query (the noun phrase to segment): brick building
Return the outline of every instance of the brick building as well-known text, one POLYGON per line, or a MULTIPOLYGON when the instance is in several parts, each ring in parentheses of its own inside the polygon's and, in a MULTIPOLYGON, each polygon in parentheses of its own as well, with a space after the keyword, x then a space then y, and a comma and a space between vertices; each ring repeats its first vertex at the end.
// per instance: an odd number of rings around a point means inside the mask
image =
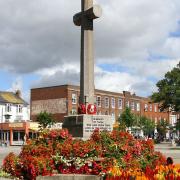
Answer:
MULTIPOLYGON (((78 108, 78 103, 80 91, 79 86, 69 85, 61 85, 59 86, 47 87, 31 89, 31 120, 35 121, 37 114, 42 111, 46 111, 53 114, 53 116, 57 122, 63 122, 64 116, 77 114, 78 108)), ((102 114, 111 115, 114 122, 117 120, 120 115, 124 110, 126 106, 130 107, 133 113, 148 117, 156 122, 161 119, 169 120, 169 116, 168 112, 160 112, 158 105, 158 103, 152 103, 149 98, 140 97, 127 91, 124 91, 121 93, 99 90, 95 89, 95 94, 97 109, 97 114, 102 114)))

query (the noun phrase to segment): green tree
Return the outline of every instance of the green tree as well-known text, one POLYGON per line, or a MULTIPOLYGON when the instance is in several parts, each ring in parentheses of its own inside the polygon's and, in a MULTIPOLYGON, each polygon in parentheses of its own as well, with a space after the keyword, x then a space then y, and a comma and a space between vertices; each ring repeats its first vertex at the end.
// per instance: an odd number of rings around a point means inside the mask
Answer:
POLYGON ((120 125, 121 127, 121 123, 122 124, 129 128, 130 126, 131 128, 134 124, 134 117, 133 113, 132 113, 130 108, 126 107, 122 114, 121 115, 118 120, 119 120, 120 125))
POLYGON ((49 113, 45 111, 40 113, 37 115, 37 120, 39 123, 39 125, 40 129, 44 129, 48 127, 46 126, 53 125, 55 122, 53 118, 52 119, 52 114, 49 113))
POLYGON ((157 124, 157 131, 158 133, 161 137, 165 137, 166 135, 167 129, 169 125, 168 121, 163 119, 161 119, 157 124))
POLYGON ((152 120, 144 116, 142 118, 141 116, 142 125, 142 129, 144 133, 144 135, 150 135, 154 133, 155 126, 155 122, 152 120))
POLYGON ((173 70, 168 72, 165 74, 165 78, 159 81, 156 85, 158 89, 158 92, 153 93, 152 98, 153 101, 156 102, 160 102, 160 106, 161 110, 164 110, 170 108, 175 111, 177 112, 180 111, 180 61, 179 64, 178 63, 177 67, 173 68, 173 70))
POLYGON ((139 127, 142 131, 143 129, 144 135, 149 135, 153 133, 155 128, 155 124, 153 120, 150 119, 145 116, 143 116, 135 115, 135 126, 139 127))

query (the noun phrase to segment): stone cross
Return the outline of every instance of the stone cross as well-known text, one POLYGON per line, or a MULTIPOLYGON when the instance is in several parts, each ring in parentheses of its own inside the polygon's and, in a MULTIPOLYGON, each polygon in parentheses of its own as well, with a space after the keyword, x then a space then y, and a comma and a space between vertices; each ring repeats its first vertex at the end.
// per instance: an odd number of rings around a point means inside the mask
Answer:
POLYGON ((81 12, 74 15, 73 20, 75 25, 80 26, 81 26, 81 50, 80 59, 81 57, 80 64, 80 99, 79 103, 82 104, 86 104, 86 103, 90 104, 94 104, 95 99, 94 94, 94 64, 93 35, 93 20, 100 17, 102 13, 102 8, 101 10, 100 6, 96 5, 93 6, 93 0, 81 0, 81 12))

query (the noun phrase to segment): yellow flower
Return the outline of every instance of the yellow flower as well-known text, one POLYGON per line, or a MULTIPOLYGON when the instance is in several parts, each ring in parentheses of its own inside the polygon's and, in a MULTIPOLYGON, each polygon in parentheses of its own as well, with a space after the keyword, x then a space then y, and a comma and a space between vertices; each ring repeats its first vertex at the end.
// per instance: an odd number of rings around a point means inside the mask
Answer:
POLYGON ((156 180, 165 180, 165 178, 163 174, 156 174, 155 177, 156 180))

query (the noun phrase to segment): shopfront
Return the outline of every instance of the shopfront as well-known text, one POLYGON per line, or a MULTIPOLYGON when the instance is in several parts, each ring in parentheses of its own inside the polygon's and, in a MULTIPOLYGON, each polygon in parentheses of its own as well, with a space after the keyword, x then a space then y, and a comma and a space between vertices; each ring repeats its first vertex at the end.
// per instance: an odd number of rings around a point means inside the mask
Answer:
POLYGON ((36 138, 38 133, 38 123, 34 122, 19 122, 15 123, 1 123, 0 126, 0 144, 3 145, 23 145, 25 140, 28 138, 36 138))

